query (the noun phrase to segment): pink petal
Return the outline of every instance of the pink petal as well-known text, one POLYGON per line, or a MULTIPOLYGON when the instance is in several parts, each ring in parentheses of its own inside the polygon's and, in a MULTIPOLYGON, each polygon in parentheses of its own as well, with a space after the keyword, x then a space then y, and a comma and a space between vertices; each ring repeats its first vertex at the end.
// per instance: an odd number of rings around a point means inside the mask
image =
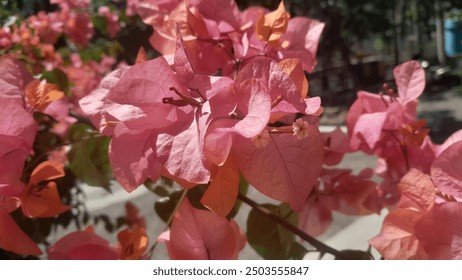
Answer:
POLYGON ((403 101, 412 100, 418 98, 422 93, 425 87, 425 73, 423 69, 418 61, 410 61, 399 65, 394 68, 393 72, 398 89, 398 93, 400 97, 403 101))
POLYGON ((208 128, 204 140, 203 148, 203 152, 207 159, 212 163, 219 166, 223 165, 227 159, 231 149, 233 142, 233 135, 232 130, 234 126, 238 123, 237 120, 225 119, 219 119, 211 124, 208 128))
POLYGON ((132 131, 121 126, 116 128, 116 133, 112 139, 109 152, 109 157, 113 171, 113 175, 122 186, 129 192, 134 190, 148 178, 156 181, 160 175, 160 164, 155 153, 156 135, 150 131, 132 131))
POLYGON ((255 80, 250 80, 250 81, 245 88, 245 93, 239 95, 240 99, 238 101, 238 110, 245 115, 243 119, 236 123, 237 124, 233 127, 233 131, 247 138, 251 138, 261 133, 261 132, 266 126, 269 120, 271 111, 271 102, 270 95, 259 87, 255 80))
POLYGON ((195 120, 183 126, 179 132, 160 134, 157 140, 157 154, 167 170, 173 176, 178 177, 191 183, 200 184, 208 183, 210 179, 210 173, 207 166, 204 164, 205 160, 204 156, 201 152, 199 140, 199 130, 197 122, 195 120))
MULTIPOLYGON (((433 204, 436 197, 434 184, 429 176, 416 169, 413 168, 406 173, 406 174, 400 181, 398 185, 398 189, 401 194, 409 199, 422 210, 425 211, 430 208, 433 204)), ((399 207, 403 208, 406 206, 401 203, 399 207)))
MULTIPOLYGON (((181 107, 163 103, 162 100, 167 97, 178 99, 180 97, 168 88, 173 87, 182 94, 188 95, 188 91, 184 86, 180 84, 164 58, 161 57, 156 59, 137 64, 131 67, 123 76, 118 83, 108 95, 110 106, 106 108, 107 112, 119 120, 124 122, 128 128, 138 130, 159 128, 166 127, 185 117, 189 113, 193 110, 192 106, 185 106, 181 107), (165 116, 160 119, 159 116, 165 116)), ((180 127, 182 122, 179 122, 180 127)))
POLYGON ((450 259, 459 258, 461 247, 460 238, 462 235, 462 203, 456 202, 446 202, 444 203, 435 205, 427 214, 422 217, 415 227, 415 234, 428 254, 428 259, 450 259))
POLYGON ((11 55, 5 55, 0 58, 0 99, 13 99, 17 101, 17 104, 23 104, 24 94, 24 90, 28 83, 32 81, 33 79, 32 75, 28 72, 22 63, 17 60, 11 55))
POLYGON ((282 54, 282 58, 298 58, 301 60, 304 70, 308 72, 312 72, 317 63, 316 56, 319 40, 325 24, 315 20, 302 17, 294 17, 289 20, 287 30, 285 36, 281 37, 280 41, 282 42, 283 46, 280 52, 282 54), (284 42, 289 44, 284 48, 284 42))
POLYGON ((315 126, 308 126, 308 137, 300 139, 290 134, 270 134, 271 141, 263 148, 257 149, 251 141, 240 138, 236 145, 236 158, 238 159, 240 170, 249 183, 264 194, 274 199, 290 203, 293 209, 297 211, 301 210, 309 193, 310 193, 321 171, 324 142, 320 133, 315 126))
POLYGON ((462 162, 461 158, 462 152, 462 140, 453 144, 446 149, 436 158, 431 167, 431 173, 432 179, 438 189, 447 194, 454 196, 458 198, 462 198, 462 162))
MULTIPOLYGON (((8 197, 17 196, 22 192, 25 187, 24 183, 21 180, 25 159, 29 156, 29 152, 22 149, 18 149, 9 152, 0 158, 0 170, 3 172, 0 172, 0 196, 8 197)), ((0 144, 2 139, 0 138, 0 144)))
POLYGON ((0 156, 7 151, 11 149, 12 150, 21 147, 27 150, 31 151, 34 140, 38 129, 38 125, 32 117, 32 113, 24 109, 23 105, 11 99, 3 99, 1 102, 3 115, 0 119, 0 135, 12 137, 11 139, 16 139, 14 146, 8 145, 10 147, 0 146, 0 156))
POLYGON ((240 29, 240 25, 238 21, 239 13, 238 7, 234 1, 224 0, 190 0, 189 3, 197 8, 201 15, 205 18, 214 21, 217 25, 221 33, 229 33, 240 29))
POLYGON ((241 243, 235 234, 235 230, 225 218, 218 216, 214 213, 209 211, 195 209, 185 198, 176 213, 170 231, 169 242, 171 257, 173 259, 229 259, 236 258, 236 247, 240 247, 241 243))
POLYGON ((311 236, 316 237, 324 233, 329 227, 333 221, 332 216, 331 210, 321 203, 310 199, 309 198, 299 213, 299 228, 301 229, 311 236))
POLYGON ((174 57, 175 70, 181 82, 189 88, 192 89, 198 89, 198 90, 210 88, 210 78, 205 75, 196 74, 194 69, 189 60, 187 50, 182 37, 179 31, 177 29, 176 49, 174 57))
POLYGON ((104 77, 97 88, 88 95, 79 100, 79 104, 81 108, 90 119, 95 126, 99 128, 101 123, 101 115, 105 113, 105 107, 109 105, 106 103, 110 101, 107 98, 107 97, 111 90, 117 85, 120 80, 124 75, 131 67, 128 66, 115 70, 104 77))
MULTIPOLYGON (((357 94, 358 98, 352 105, 349 109, 347 116, 347 126, 349 134, 351 137, 358 120, 361 115, 369 113, 381 112, 385 112, 387 109, 386 105, 379 95, 363 91, 359 91, 357 94)), ((387 98, 384 99, 387 100, 387 98)))
POLYGON ((33 240, 28 237, 19 227, 10 215, 1 209, 0 210, 0 248, 4 249, 4 250, 13 252, 17 254, 28 255, 41 255, 42 251, 33 240))
POLYGON ((68 234, 60 239, 54 244, 48 248, 48 259, 53 260, 117 260, 119 257, 115 250, 109 246, 109 242, 91 231, 86 230, 84 231, 76 231, 68 234))
POLYGON ((351 135, 351 140, 350 145, 353 150, 358 150, 365 143, 369 149, 374 149, 377 143, 380 139, 382 134, 382 128, 387 116, 386 112, 380 112, 376 113, 364 114, 358 118, 351 135))
POLYGON ((337 165, 342 159, 345 153, 350 152, 349 139, 348 135, 344 134, 341 129, 337 127, 335 130, 329 133, 323 133, 323 137, 326 143, 325 146, 324 164, 329 165, 337 165))
POLYGON ((407 209, 396 209, 388 214, 383 223, 380 233, 368 241, 385 259, 395 260, 414 259, 426 259, 427 256, 416 236, 417 229, 415 227, 422 215, 420 212, 407 209))
POLYGON ((462 129, 455 132, 449 137, 447 138, 443 144, 436 147, 436 156, 437 156, 443 152, 443 151, 456 142, 461 141, 462 139, 462 129))

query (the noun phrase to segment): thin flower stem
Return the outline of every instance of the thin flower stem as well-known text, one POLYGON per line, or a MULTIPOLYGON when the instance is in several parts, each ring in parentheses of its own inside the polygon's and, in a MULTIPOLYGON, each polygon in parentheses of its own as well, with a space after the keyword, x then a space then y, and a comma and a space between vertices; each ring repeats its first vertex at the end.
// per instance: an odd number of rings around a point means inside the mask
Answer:
MULTIPOLYGON (((174 209, 168 219, 165 226, 162 231, 163 232, 167 230, 170 226, 177 211, 182 202, 185 198, 187 194, 188 189, 183 189, 182 193, 174 209)), ((158 244, 159 243, 157 239, 156 240, 147 253, 148 258, 151 259, 153 253, 155 249, 158 244)))
POLYGON ((341 255, 339 251, 333 248, 311 236, 307 234, 301 230, 297 227, 291 224, 279 216, 275 214, 269 210, 261 206, 257 203, 243 194, 239 193, 238 195, 238 199, 247 204, 257 211, 266 216, 272 220, 298 236, 310 244, 323 254, 328 253, 333 255, 338 258, 341 258, 341 255))
POLYGON ((76 118, 79 121, 83 123, 88 125, 94 129, 98 131, 98 128, 94 126, 92 122, 87 118, 73 111, 69 111, 69 116, 76 118))
POLYGON ((405 143, 398 138, 393 132, 394 131, 389 131, 393 138, 397 141, 400 146, 404 159, 405 159, 406 169, 408 172, 410 169, 410 164, 409 160, 408 151, 406 143, 405 143))

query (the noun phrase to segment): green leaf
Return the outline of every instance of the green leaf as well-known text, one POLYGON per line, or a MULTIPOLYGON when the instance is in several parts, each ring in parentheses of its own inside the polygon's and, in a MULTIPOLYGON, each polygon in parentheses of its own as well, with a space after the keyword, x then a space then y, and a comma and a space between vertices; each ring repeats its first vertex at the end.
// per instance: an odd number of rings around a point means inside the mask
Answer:
POLYGON ((202 184, 203 185, 198 185, 188 190, 187 196, 192 206, 198 209, 204 210, 208 210, 200 201, 207 188, 208 185, 202 184))
POLYGON ((95 29, 104 34, 108 33, 107 32, 107 21, 105 17, 98 15, 93 15, 91 18, 91 20, 95 29))
POLYGON ((155 202, 154 207, 155 211, 161 219, 165 222, 167 222, 172 214, 181 197, 182 193, 183 190, 178 190, 169 194, 168 196, 160 198, 159 200, 155 202))
POLYGON ((42 73, 41 78, 45 79, 48 83, 51 83, 57 85, 59 89, 60 90, 64 92, 66 96, 70 96, 70 82, 67 75, 61 70, 57 68, 56 68, 51 71, 47 71, 42 73))
MULTIPOLYGON (((247 236, 249 244, 254 248, 257 253, 266 259, 285 259, 292 258, 295 254, 291 250, 294 245, 295 237, 293 233, 282 226, 276 223, 270 218, 254 209, 251 209, 247 222, 247 236)), ((288 222, 296 226, 298 218, 296 213, 292 210, 288 204, 284 203, 279 205, 263 204, 262 206, 288 221, 288 222)), ((295 251, 298 248, 294 248, 295 251)))
POLYGON ((298 260, 302 260, 304 257, 308 252, 308 250, 302 245, 298 242, 294 241, 292 245, 288 254, 289 259, 298 260))
POLYGON ((110 141, 110 138, 101 136, 95 137, 94 131, 88 128, 89 126, 82 124, 75 124, 71 129, 69 138, 72 143, 73 141, 72 147, 68 153, 68 157, 71 171, 81 180, 85 183, 92 186, 100 186, 107 188, 109 185, 112 178, 112 171, 108 157, 108 149, 110 141))
POLYGON ((169 192, 164 186, 158 185, 154 187, 153 192, 156 194, 161 197, 165 197, 169 195, 169 192))
MULTIPOLYGON (((164 222, 168 221, 178 203, 184 189, 180 189, 169 193, 168 195, 161 198, 155 202, 154 207, 155 211, 164 222)), ((198 185, 193 188, 188 190, 186 197, 194 207, 198 209, 208 210, 201 204, 200 199, 205 191, 207 186, 208 185, 198 185)))

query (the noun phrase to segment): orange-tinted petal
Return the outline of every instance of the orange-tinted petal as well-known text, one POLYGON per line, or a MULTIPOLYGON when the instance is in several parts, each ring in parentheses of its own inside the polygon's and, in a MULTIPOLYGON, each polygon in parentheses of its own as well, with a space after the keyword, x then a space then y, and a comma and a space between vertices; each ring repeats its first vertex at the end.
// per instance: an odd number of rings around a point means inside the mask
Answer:
POLYGON ((57 186, 55 182, 50 182, 45 186, 29 185, 19 198, 21 202, 23 214, 27 217, 32 218, 39 217, 43 218, 48 217, 53 217, 66 211, 70 209, 70 207, 62 204, 57 190, 57 186))
POLYGON ((297 88, 300 92, 300 95, 304 98, 306 98, 308 94, 308 80, 307 80, 304 72, 303 67, 299 59, 285 59, 281 61, 278 64, 285 73, 288 74, 295 84, 297 88))
POLYGON ((49 160, 51 161, 45 161, 35 168, 31 175, 31 177, 27 186, 18 198, 21 202, 23 214, 27 217, 31 218, 38 217, 53 217, 70 209, 70 207, 62 204, 58 192, 56 183, 52 182, 48 182, 47 184, 41 184, 41 182, 59 178, 65 175, 63 168, 63 164, 57 161, 49 160))
POLYGON ((65 175, 63 165, 61 162, 53 160, 49 160, 43 162, 36 167, 32 173, 29 181, 29 185, 33 185, 37 184, 42 181, 52 180, 58 178, 62 177, 65 175))
POLYGON ((148 245, 148 238, 145 232, 145 228, 136 228, 132 229, 126 229, 119 232, 118 237, 119 242, 122 248, 120 255, 120 259, 127 260, 133 260, 140 259, 144 253, 148 245))
POLYGON ((402 127, 401 131, 404 137, 406 144, 411 145, 421 146, 424 141, 425 137, 429 134, 430 129, 424 127, 426 124, 425 120, 421 119, 413 123, 406 124, 402 127))
POLYGON ((260 16, 257 22, 256 27, 256 32, 258 39, 266 42, 270 45, 274 47, 278 47, 280 43, 279 39, 284 35, 287 29, 289 17, 290 17, 286 11, 282 0, 280 4, 276 10, 265 15, 260 16))
POLYGON ((31 107, 38 111, 43 111, 50 102, 57 100, 63 97, 64 93, 58 90, 56 85, 52 84, 47 84, 46 81, 33 80, 27 85, 25 89, 25 93, 27 100, 31 107))
POLYGON ((142 62, 144 62, 148 60, 145 49, 141 46, 139 50, 136 58, 136 62, 134 63, 138 64, 142 62))
POLYGON ((237 197, 239 185, 239 172, 237 167, 231 160, 227 160, 223 166, 220 166, 213 169, 211 182, 207 190, 204 194, 201 200, 202 204, 220 216, 225 217, 231 211, 235 204, 237 197))

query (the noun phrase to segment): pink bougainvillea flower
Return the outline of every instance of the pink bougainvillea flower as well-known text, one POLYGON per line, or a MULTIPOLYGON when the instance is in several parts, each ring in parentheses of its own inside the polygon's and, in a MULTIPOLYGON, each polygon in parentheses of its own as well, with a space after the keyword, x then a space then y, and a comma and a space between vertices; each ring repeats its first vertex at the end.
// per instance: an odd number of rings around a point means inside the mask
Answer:
POLYGON ((307 130, 309 137, 299 139, 290 134, 276 134, 270 133, 270 137, 271 141, 263 148, 258 148, 248 139, 241 137, 237 137, 234 152, 237 159, 240 170, 249 183, 262 193, 274 199, 290 203, 294 210, 300 211, 306 199, 314 186, 317 179, 321 171, 324 142, 320 133, 316 127, 309 125, 307 130))
POLYGON ((317 183, 314 187, 308 198, 305 202, 299 214, 299 227, 309 234, 314 236, 318 236, 326 231, 332 222, 332 212, 335 211, 348 215, 367 215, 373 213, 380 213, 382 206, 381 201, 377 199, 377 184, 371 180, 372 170, 366 169, 357 175, 352 175, 352 171, 347 169, 323 169, 317 183))
POLYGON ((371 153, 377 149, 380 144, 386 141, 391 137, 395 137, 399 135, 403 127, 416 123, 416 109, 417 103, 416 98, 421 95, 425 86, 425 74, 418 61, 410 61, 397 66, 393 71, 398 90, 398 96, 394 96, 394 91, 388 88, 388 86, 384 87, 386 96, 363 92, 359 92, 357 101, 351 107, 347 116, 347 125, 351 140, 351 147, 356 150, 360 149, 366 152, 371 153), (389 136, 394 133, 398 135, 389 136))
POLYGON ((22 103, 24 90, 28 83, 33 82, 33 77, 26 69, 22 63, 17 60, 11 55, 7 55, 0 57, 0 96, 2 99, 6 98, 10 99, 14 99, 18 101, 18 103, 22 103))
POLYGON ((324 233, 328 229, 331 224, 333 220, 332 214, 332 210, 325 205, 322 200, 319 200, 313 197, 308 199, 299 213, 299 222, 298 227, 311 236, 316 237, 324 233))
MULTIPOLYGON (((240 135, 246 138, 252 138, 260 134, 267 124, 270 118, 271 106, 271 98, 267 91, 260 86, 255 80, 250 80, 246 85, 234 91, 234 97, 236 101, 236 106, 233 112, 231 112, 227 118, 218 118, 208 127, 204 142, 204 152, 208 160, 217 165, 221 165, 225 162, 231 148, 234 135, 240 135)), ((232 88, 227 89, 232 91, 232 88)))
POLYGON ((209 174, 205 167, 198 168, 203 165, 198 143, 198 132, 194 110, 200 103, 194 96, 190 96, 190 91, 178 81, 177 77, 163 58, 153 60, 140 63, 133 66, 119 77, 114 75, 114 85, 108 80, 108 87, 104 86, 82 102, 84 109, 90 109, 92 114, 101 109, 104 121, 113 127, 113 136, 110 148, 110 159, 115 177, 129 191, 133 190, 148 178, 156 180, 159 176, 164 165, 168 176, 177 176, 185 180, 197 183, 206 183, 209 179, 209 174), (96 107, 90 103, 93 98, 99 100, 96 107), (188 151, 189 157, 184 157, 185 150, 188 151))
POLYGON ((115 260, 120 257, 114 248, 110 247, 109 242, 101 237, 95 234, 92 227, 88 227, 84 230, 70 233, 60 239, 48 248, 48 259, 53 260, 115 260))
POLYGON ((457 164, 460 160, 456 155, 460 155, 460 142, 455 142, 436 158, 432 167, 431 177, 416 169, 412 169, 399 181, 398 190, 402 195, 397 209, 389 213, 385 220, 379 235, 370 240, 370 244, 376 248, 386 259, 462 259, 462 245, 460 241, 462 234, 460 227, 462 217, 461 212, 462 203, 456 201, 455 197, 459 196, 460 183, 457 179, 457 164))
POLYGON ((152 26, 155 30, 150 40, 153 47, 165 56, 171 56, 175 51, 175 44, 177 40, 178 34, 181 34, 192 65, 198 73, 209 74, 215 73, 226 64, 232 63, 231 50, 231 41, 226 39, 230 33, 239 30, 240 25, 237 19, 239 11, 234 1, 222 0, 196 0, 192 1, 146 1, 137 3, 137 11, 145 23, 152 26))
POLYGON ((141 228, 146 228, 146 222, 144 217, 139 215, 139 210, 135 205, 128 201, 125 205, 127 222, 130 228, 138 227, 141 228))
POLYGON ((426 124, 425 120, 421 119, 414 123, 406 124, 404 124, 401 130, 402 133, 404 137, 404 140, 407 145, 411 145, 420 146, 423 144, 425 138, 428 134, 430 130, 431 129, 425 128, 426 124))
POLYGON ((187 199, 183 200, 174 217, 170 231, 162 233, 159 237, 159 241, 166 243, 170 259, 213 259, 218 260, 233 259, 237 259, 240 250, 244 247, 246 240, 244 235, 239 229, 236 223, 231 219, 229 222, 226 218, 221 217, 210 211, 195 209, 187 199))
MULTIPOLYGON (((316 20, 302 17, 294 17, 289 20, 287 29, 284 35, 280 38, 281 46, 277 51, 277 55, 280 59, 295 58, 300 59, 304 70, 308 72, 312 72, 317 64, 316 56, 318 45, 322 31, 323 31, 325 24, 316 20)), ((275 54, 271 57, 277 56, 275 54)))
POLYGON ((22 231, 12 218, 9 213, 18 208, 20 204, 15 197, 24 191, 25 187, 21 180, 25 160, 32 152, 32 147, 38 128, 33 118, 31 113, 26 107, 26 102, 24 98, 24 93, 27 83, 33 80, 32 75, 26 70, 22 64, 11 56, 4 56, 0 58, 0 101, 3 115, 0 119, 0 237, 0 248, 19 254, 41 255, 41 249, 22 231))
POLYGON ((438 151, 438 147, 433 144, 428 136, 428 129, 424 128, 424 123, 416 119, 417 99, 423 92, 425 85, 425 74, 418 61, 410 61, 397 66, 393 71, 397 87, 397 93, 385 84, 384 93, 376 94, 358 91, 358 98, 349 110, 347 117, 347 126, 350 139, 350 145, 353 151, 360 150, 367 153, 379 156, 379 164, 376 171, 385 180, 379 185, 384 193, 383 197, 386 204, 395 204, 399 198, 399 193, 397 189, 397 184, 410 168, 415 168, 423 172, 428 173, 438 151))
POLYGON ((127 71, 131 67, 127 66, 115 70, 110 73, 103 78, 100 83, 98 87, 89 94, 81 99, 80 99, 79 103, 80 107, 84 112, 90 119, 95 127, 100 129, 100 132, 106 135, 112 135, 114 126, 110 124, 110 117, 107 117, 105 110, 106 107, 109 107, 110 101, 107 97, 109 93, 118 83, 123 76, 127 71))
POLYGON ((462 259, 462 244, 460 241, 462 237, 462 230, 461 226, 462 220, 462 203, 458 202, 447 202, 435 205, 432 209, 418 221, 415 227, 415 234, 421 245, 428 254, 428 259, 440 259, 444 260, 449 259, 462 259))
POLYGON ((312 72, 317 64, 316 54, 321 34, 325 24, 316 20, 300 17, 289 18, 283 8, 283 3, 282 1, 277 10, 270 12, 265 9, 258 7, 251 7, 241 13, 241 20, 244 33, 238 38, 232 37, 236 49, 238 50, 237 57, 244 60, 257 56, 265 55, 278 61, 293 58, 299 59, 304 70, 308 72, 312 72), (262 23, 264 27, 264 20, 267 16, 277 24, 273 25, 276 27, 274 34, 270 32, 271 28, 261 28, 262 23), (271 39, 273 43, 269 44, 264 40, 265 36, 271 39), (260 22, 260 25, 256 24, 260 22))
POLYGON ((0 28, 0 47, 5 48, 3 49, 8 49, 13 45, 12 38, 11 30, 9 27, 5 26, 0 28))
POLYGON ((69 11, 63 10, 61 12, 61 17, 64 22, 64 28, 63 30, 66 35, 70 37, 73 42, 78 46, 83 48, 87 46, 89 41, 94 34, 94 30, 92 22, 89 14, 85 12, 77 12, 73 10, 69 11))
POLYGON ((32 147, 38 128, 38 126, 34 120, 30 111, 26 109, 26 104, 24 98, 24 93, 27 83, 33 80, 32 76, 24 67, 21 63, 10 56, 4 56, 0 58, 0 99, 2 106, 3 117, 0 120, 0 164, 3 168, 0 168, 0 196, 7 196, 15 195, 22 191, 23 185, 20 181, 23 166, 25 160, 32 152, 32 147))
POLYGON ((412 208, 417 209, 420 211, 426 211, 432 207, 435 201, 436 195, 435 190, 435 186, 432 181, 431 177, 416 169, 411 169, 406 175, 402 177, 398 185, 398 189, 402 196, 399 203, 398 202, 398 207, 403 208, 412 208))
POLYGON ((46 217, 53 217, 70 209, 70 207, 62 204, 57 190, 57 186, 55 182, 47 182, 64 176, 65 175, 62 163, 50 160, 40 163, 34 170, 31 175, 28 185, 21 194, 17 197, 20 201, 22 210, 24 215, 29 218, 46 217))
POLYGON ((59 12, 46 13, 43 11, 38 12, 38 13, 27 18, 28 25, 37 33, 41 40, 41 43, 55 44, 58 38, 63 32, 63 22, 59 18, 59 12))
POLYGON ((349 137, 344 133, 343 133, 341 129, 337 127, 336 129, 329 133, 323 133, 323 137, 325 141, 325 145, 324 164, 329 165, 336 165, 340 163, 345 153, 350 152, 349 137))
POLYGON ((304 76, 296 75, 291 75, 291 71, 288 71, 287 66, 284 62, 278 63, 274 59, 264 57, 254 59, 242 68, 235 80, 234 86, 236 93, 247 86, 250 80, 256 80, 261 88, 261 89, 270 94, 272 105, 270 122, 272 123, 277 121, 288 114, 299 113, 310 115, 318 115, 322 112, 319 97, 307 98, 306 92, 301 92, 302 85, 304 82, 304 76))
POLYGON ((41 249, 37 245, 30 237, 28 237, 16 223, 9 213, 3 209, 2 203, 0 200, 0 236, 3 238, 0 238, 0 248, 9 251, 13 252, 17 254, 26 255, 41 255, 42 253, 41 249))
POLYGON ((98 14, 104 17, 106 21, 107 25, 107 31, 109 35, 110 38, 114 38, 121 28, 119 22, 119 17, 117 13, 111 12, 111 11, 108 6, 100 6, 98 9, 98 14))
POLYGON ((33 118, 31 112, 25 109, 23 104, 18 104, 18 101, 0 98, 2 101, 2 107, 5 115, 0 119, 0 143, 6 143, 0 146, 0 157, 5 154, 13 150, 19 149, 23 149, 30 154, 32 151, 32 146, 38 127, 33 118))
POLYGON ((397 209, 387 215, 383 223, 381 232, 376 236, 368 241, 385 259, 427 259, 428 257, 424 249, 415 235, 416 231, 415 226, 422 216, 422 213, 411 209, 397 209))
POLYGON ((446 194, 454 196, 458 199, 462 199, 462 165, 460 160, 462 153, 462 140, 454 143, 447 148, 436 158, 431 167, 431 176, 434 183, 438 189, 446 194))
POLYGON ((67 10, 74 9, 88 9, 90 4, 91 0, 51 0, 50 3, 53 4, 58 4, 62 10, 63 9, 67 10))

